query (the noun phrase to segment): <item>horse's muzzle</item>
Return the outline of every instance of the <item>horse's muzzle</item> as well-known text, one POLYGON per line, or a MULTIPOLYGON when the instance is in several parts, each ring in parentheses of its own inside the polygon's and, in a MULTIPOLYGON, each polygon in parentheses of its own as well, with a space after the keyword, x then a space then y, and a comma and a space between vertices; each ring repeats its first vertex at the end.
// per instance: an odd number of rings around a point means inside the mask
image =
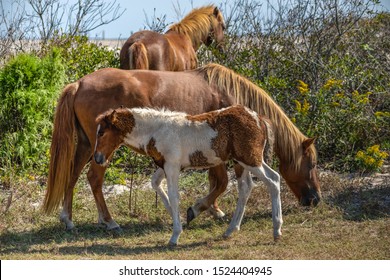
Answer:
POLYGON ((95 162, 100 165, 103 165, 105 162, 105 158, 103 154, 98 152, 97 151, 94 155, 95 162))
POLYGON ((317 206, 321 199, 321 194, 314 190, 312 190, 306 195, 301 197, 300 202, 301 205, 304 206, 317 206))

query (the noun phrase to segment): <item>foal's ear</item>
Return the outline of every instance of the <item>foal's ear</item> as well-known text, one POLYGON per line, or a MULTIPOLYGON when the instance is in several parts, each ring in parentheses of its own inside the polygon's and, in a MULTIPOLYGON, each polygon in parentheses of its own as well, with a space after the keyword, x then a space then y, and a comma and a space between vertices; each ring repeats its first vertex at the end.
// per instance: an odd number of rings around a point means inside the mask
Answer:
POLYGON ((309 147, 313 144, 316 139, 316 137, 311 137, 313 138, 308 138, 303 141, 302 144, 303 152, 306 152, 309 147))
POLYGON ((107 116, 107 119, 110 124, 115 124, 115 123, 117 120, 117 114, 116 110, 113 110, 112 113, 107 116))

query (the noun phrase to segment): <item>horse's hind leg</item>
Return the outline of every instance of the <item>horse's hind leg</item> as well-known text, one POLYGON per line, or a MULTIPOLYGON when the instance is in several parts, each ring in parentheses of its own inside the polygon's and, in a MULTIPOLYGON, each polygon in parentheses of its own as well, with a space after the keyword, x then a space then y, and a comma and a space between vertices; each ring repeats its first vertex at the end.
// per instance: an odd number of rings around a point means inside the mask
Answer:
POLYGON ((250 170, 253 174, 264 182, 267 186, 270 192, 272 201, 272 212, 273 228, 274 232, 273 233, 275 241, 279 239, 282 235, 281 231, 281 227, 283 222, 282 217, 281 201, 280 194, 280 178, 279 174, 272 169, 263 161, 262 166, 258 167, 250 168, 250 170))
POLYGON ((60 221, 64 223, 67 230, 73 230, 75 227, 72 221, 72 206, 73 200, 74 188, 80 175, 82 170, 90 158, 91 152, 88 142, 83 141, 82 135, 77 136, 79 140, 78 142, 74 159, 74 168, 70 183, 65 192, 64 196, 63 209, 60 215, 60 221))
POLYGON ((212 213, 214 217, 221 218, 225 216, 224 212, 220 209, 217 203, 216 198, 220 195, 226 190, 228 182, 228 178, 226 168, 224 164, 217 166, 209 169, 209 178, 210 190, 207 196, 197 200, 194 205, 187 209, 187 224, 197 217, 200 213, 208 209, 212 213))
POLYGON ((120 231, 120 227, 112 218, 110 214, 106 205, 102 190, 104 175, 106 168, 95 163, 95 161, 91 161, 91 165, 87 175, 89 182, 91 186, 95 201, 98 211, 99 215, 98 222, 106 225, 107 229, 111 230, 120 231))

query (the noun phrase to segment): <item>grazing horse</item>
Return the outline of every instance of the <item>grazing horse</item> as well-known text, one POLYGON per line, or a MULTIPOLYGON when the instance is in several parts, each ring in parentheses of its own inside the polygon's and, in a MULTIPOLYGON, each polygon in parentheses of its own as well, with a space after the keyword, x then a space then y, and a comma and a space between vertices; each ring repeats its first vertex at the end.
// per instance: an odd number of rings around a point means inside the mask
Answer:
POLYGON ((146 30, 137 32, 130 36, 123 46, 120 52, 120 67, 123 69, 143 69, 173 71, 180 71, 193 69, 197 67, 197 61, 196 52, 202 43, 209 46, 214 40, 219 48, 223 42, 225 25, 223 15, 216 6, 210 5, 193 10, 179 22, 171 26, 168 31, 164 34, 146 30))
MULTIPOLYGON (((256 113, 240 105, 230 107, 197 115, 144 108, 120 109, 108 111, 97 118, 97 134, 94 155, 95 162, 106 167, 114 151, 121 145, 125 145, 144 155, 150 156, 158 166, 164 170, 167 181, 168 191, 168 200, 165 193, 163 197, 168 211, 173 219, 173 233, 169 241, 169 245, 176 245, 182 230, 179 209, 179 198, 178 183, 180 170, 187 168, 206 168, 219 165, 232 159, 239 163, 246 172, 251 172, 266 184, 271 194, 272 204, 273 234, 276 241, 281 235, 282 215, 280 193, 280 176, 263 161, 263 152, 267 141, 272 138, 273 134, 270 121, 262 118, 256 113)), ((236 210, 232 221, 224 235, 226 237, 230 236, 235 230, 239 230, 246 203, 252 188, 252 184, 241 184, 236 210)))
MULTIPOLYGON (((47 187, 44 203, 44 210, 48 213, 52 212, 63 202, 63 208, 60 218, 68 230, 74 227, 72 220, 72 206, 74 187, 85 165, 91 160, 96 139, 96 118, 105 111, 123 106, 129 108, 140 107, 167 108, 173 111, 183 111, 192 115, 203 113, 237 104, 242 104, 267 117, 272 121, 276 129, 274 151, 279 160, 279 167, 281 174, 301 204, 306 205, 316 205, 321 197, 316 164, 317 159, 313 139, 305 137, 267 93, 257 86, 228 68, 215 64, 211 64, 189 71, 179 72, 138 70, 123 70, 111 68, 96 71, 65 87, 57 104, 50 153, 50 162, 47 187)), ((228 179, 224 164, 209 169, 210 194, 200 200, 189 210, 191 219, 210 207, 217 213, 223 214, 216 204, 216 199, 226 188, 228 179)), ((108 229, 120 229, 119 225, 112 219, 105 202, 102 191, 103 179, 106 168, 91 161, 87 175, 95 200, 99 215, 99 222, 104 223, 108 229)), ((152 184, 159 184, 165 175, 161 168, 152 177, 152 184)), ((250 176, 242 177, 238 169, 238 177, 244 178, 242 182, 251 183, 250 176)))

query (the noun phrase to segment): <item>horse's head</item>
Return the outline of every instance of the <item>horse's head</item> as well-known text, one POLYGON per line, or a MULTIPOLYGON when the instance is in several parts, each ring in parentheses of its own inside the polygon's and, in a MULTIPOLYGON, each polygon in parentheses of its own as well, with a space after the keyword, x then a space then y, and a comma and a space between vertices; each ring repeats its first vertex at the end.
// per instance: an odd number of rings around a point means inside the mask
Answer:
POLYGON ((223 51, 224 37, 224 32, 226 28, 225 22, 222 13, 218 8, 219 7, 215 7, 211 16, 212 18, 212 24, 210 32, 206 42, 204 43, 208 46, 214 41, 216 44, 217 48, 221 51, 223 51))
POLYGON ((281 161, 280 167, 280 171, 284 179, 300 202, 304 206, 309 206, 313 205, 316 206, 319 202, 321 198, 320 185, 318 178, 318 174, 316 158, 314 147, 310 147, 313 145, 315 138, 306 138, 302 143, 299 151, 302 155, 300 164, 298 168, 294 168, 293 166, 288 164, 283 164, 281 161))
POLYGON ((134 126, 134 119, 131 113, 128 109, 119 109, 115 110, 111 110, 101 115, 96 119, 97 125, 96 143, 95 144, 94 156, 95 162, 106 167, 112 154, 119 146, 123 144, 126 134, 131 132, 131 131, 134 126))

